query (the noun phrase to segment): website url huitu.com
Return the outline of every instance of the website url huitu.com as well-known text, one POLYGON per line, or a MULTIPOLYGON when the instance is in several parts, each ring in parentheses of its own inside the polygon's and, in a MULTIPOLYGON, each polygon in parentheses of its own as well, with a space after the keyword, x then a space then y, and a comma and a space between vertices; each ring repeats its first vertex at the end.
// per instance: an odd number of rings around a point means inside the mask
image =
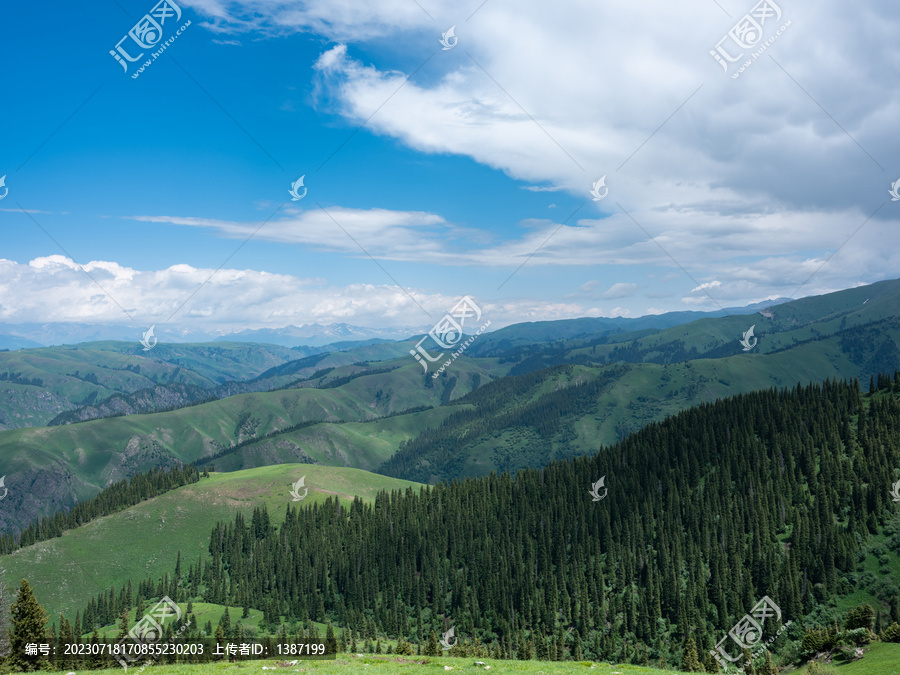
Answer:
POLYGON ((751 56, 731 77, 736 80, 769 46, 775 42, 786 29, 793 23, 789 20, 781 26, 771 38, 770 38, 755 52, 751 56))
POLYGON ((464 352, 471 343, 491 325, 491 321, 488 321, 478 329, 475 334, 468 338, 457 351, 452 354, 452 358, 448 359, 431 377, 435 379, 454 361, 464 352))
POLYGON ((189 20, 176 31, 174 35, 161 45, 157 51, 153 52, 150 58, 145 61, 131 77, 135 79, 141 75, 143 71, 165 51, 180 35, 192 22, 189 20))

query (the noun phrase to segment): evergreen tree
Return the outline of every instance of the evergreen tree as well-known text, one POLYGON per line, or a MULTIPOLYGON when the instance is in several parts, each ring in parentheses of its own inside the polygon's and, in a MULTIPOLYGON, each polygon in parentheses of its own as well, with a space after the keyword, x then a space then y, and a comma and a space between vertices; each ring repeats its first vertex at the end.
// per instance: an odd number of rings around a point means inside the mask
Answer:
POLYGON ((218 625, 222 627, 224 636, 227 638, 232 638, 232 629, 229 610, 227 605, 221 617, 218 625))
POLYGON ((428 636, 424 652, 424 656, 440 656, 442 651, 440 647, 436 632, 433 629, 428 636))
POLYGON ((334 654, 338 652, 338 643, 334 632, 334 628, 330 620, 329 620, 327 624, 325 640, 325 654, 334 654))
POLYGON ((220 645, 224 645, 226 641, 226 636, 223 628, 221 622, 216 628, 213 636, 216 644, 220 645))
POLYGON ((684 643, 681 664, 681 669, 687 672, 702 672, 705 670, 700 663, 695 642, 693 636, 689 635, 684 643))
POLYGON ((882 641, 896 643, 900 643, 900 624, 895 622, 885 629, 881 636, 882 641))
POLYGON ((779 675, 779 669, 774 663, 770 652, 766 650, 765 655, 765 659, 759 675, 779 675))
POLYGON ((89 668, 99 668, 103 665, 104 657, 99 648, 100 635, 96 627, 92 631, 89 644, 91 645, 90 655, 86 658, 86 662, 89 668))
POLYGON ((13 669, 28 672, 45 669, 48 665, 48 658, 39 652, 37 655, 25 655, 25 647, 26 643, 41 643, 47 641, 47 615, 44 609, 38 602, 34 595, 31 587, 26 579, 22 579, 16 599, 11 608, 10 654, 8 658, 13 669))
POLYGON ((129 610, 126 606, 119 616, 118 631, 116 639, 123 639, 127 637, 129 630, 128 626, 129 622, 129 610))
POLYGON ((707 652, 704 658, 703 664, 706 673, 719 673, 720 669, 719 665, 714 656, 709 652, 707 652))
POLYGON ((875 612, 871 605, 867 604, 862 604, 848 611, 845 621, 845 628, 849 630, 861 628, 865 628, 869 630, 873 630, 875 626, 875 612))

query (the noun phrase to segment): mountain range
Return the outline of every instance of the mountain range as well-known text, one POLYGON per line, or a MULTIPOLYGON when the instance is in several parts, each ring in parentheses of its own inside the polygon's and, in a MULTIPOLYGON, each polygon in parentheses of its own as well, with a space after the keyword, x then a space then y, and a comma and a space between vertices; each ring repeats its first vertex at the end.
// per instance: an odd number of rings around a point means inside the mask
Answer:
POLYGON ((442 614, 452 613, 462 630, 492 644, 492 653, 510 656, 526 629, 539 649, 631 661, 674 657, 689 625, 706 648, 751 599, 775 590, 793 616, 827 616, 827 597, 848 607, 852 598, 883 598, 881 630, 900 613, 900 590, 887 579, 900 562, 887 496, 897 458, 895 410, 900 392, 900 279, 823 295, 710 316, 682 313, 634 319, 589 318, 516 324, 470 338, 466 350, 439 370, 412 357, 419 335, 288 346, 255 342, 140 343, 110 340, 0 352, 0 465, 6 492, 0 500, 4 579, 32 578, 50 609, 103 629, 125 606, 167 593, 222 621, 227 605, 244 605, 248 629, 273 631, 279 621, 335 620, 346 628, 399 639, 418 622, 437 629, 442 614), (284 562, 305 599, 261 592, 263 584, 238 562, 235 545, 272 558, 289 554, 277 542, 275 527, 284 532, 304 566, 284 562), (340 512, 351 518, 340 535, 367 570, 357 591, 353 572, 327 537, 303 549, 301 522, 319 533, 340 512), (526 569, 565 569, 572 586, 506 587, 526 569), (626 528, 620 533, 586 495, 600 476, 618 497, 603 504, 626 528), (697 579, 751 568, 752 576, 712 583, 707 599, 697 579), (285 509, 299 485, 308 485, 310 499, 297 514, 285 509), (159 467, 173 467, 192 480, 168 487, 159 467), (683 529, 703 512, 713 514, 703 533, 683 529), (379 551, 404 551, 404 574, 379 551), (487 559, 498 549, 511 568, 498 572, 487 559), (510 522, 517 542, 501 541, 499 522, 510 522), (688 595, 679 595, 675 578, 689 570, 688 595), (504 594, 531 599, 509 613, 504 594), (802 561, 782 557, 781 541, 789 543, 802 561), (485 579, 464 594, 458 580, 485 579), (743 523, 753 518, 754 540, 745 540, 743 523), (125 545, 131 557, 124 563, 111 542, 125 545), (323 581, 301 570, 331 569, 323 581), (472 602, 489 609, 491 620, 473 611, 472 602), (582 637, 566 640, 555 633, 564 628, 582 637), (252 535, 241 534, 252 512, 252 535), (708 542, 727 542, 728 553, 708 542))
MULTIPOLYGON (((400 340, 429 331, 431 326, 405 326, 363 327, 345 323, 322 324, 312 323, 299 326, 291 325, 278 328, 262 328, 212 332, 155 324, 154 333, 159 342, 179 344, 218 341, 263 343, 288 347, 309 346, 320 347, 337 343, 379 340, 400 340)), ((78 344, 87 342, 108 341, 138 342, 149 326, 114 324, 59 323, 0 324, 0 349, 15 349, 78 344)), ((787 300, 782 299, 767 301, 739 308, 727 308, 710 312, 673 312, 636 318, 617 318, 577 319, 578 325, 589 327, 619 328, 623 330, 638 330, 642 328, 664 328, 705 317, 751 313, 787 300)))
POLYGON ((174 462, 214 462, 219 469, 232 470, 296 461, 366 469, 424 483, 543 465, 546 461, 592 453, 600 443, 613 443, 645 426, 689 407, 749 391, 840 378, 863 378, 900 367, 900 280, 774 305, 753 314, 709 317, 656 329, 647 324, 690 319, 665 315, 638 320, 587 319, 513 325, 479 336, 453 365, 435 378, 409 355, 417 339, 337 347, 284 347, 246 343, 159 344, 148 352, 132 342, 97 342, 71 346, 0 352, 0 408, 7 431, 0 431, 0 475, 6 475, 11 495, 0 503, 0 522, 13 529, 93 495, 103 487, 134 472, 174 462), (740 339, 752 325, 755 329, 754 349, 745 352, 740 339))

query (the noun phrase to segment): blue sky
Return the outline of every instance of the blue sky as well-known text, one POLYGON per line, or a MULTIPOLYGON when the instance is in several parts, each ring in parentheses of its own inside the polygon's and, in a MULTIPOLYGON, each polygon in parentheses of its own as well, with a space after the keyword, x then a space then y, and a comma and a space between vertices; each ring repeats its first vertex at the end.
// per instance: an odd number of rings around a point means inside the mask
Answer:
POLYGON ((394 0, 374 6, 340 0, 306 2, 195 0, 177 3, 183 15, 163 25, 163 42, 189 20, 191 25, 136 79, 108 54, 155 2, 99 0, 88 8, 72 2, 4 6, 0 34, 6 98, 0 113, 0 170, 10 191, 0 204, 0 322, 165 323, 212 331, 342 321, 367 326, 428 326, 465 294, 476 298, 496 327, 519 321, 587 316, 634 316, 665 311, 735 306, 774 297, 820 293, 896 277, 900 264, 899 205, 888 192, 900 175, 900 48, 895 39, 899 21, 869 1, 849 7, 829 0, 814 8, 783 0, 762 16, 766 52, 735 80, 709 54, 755 3, 711 2, 685 8, 666 3, 504 2, 442 4, 394 0), (287 190, 301 174, 309 193, 293 203, 287 190), (604 174, 609 196, 594 202, 588 190, 604 174), (459 43, 444 51, 438 39, 453 24, 459 43))

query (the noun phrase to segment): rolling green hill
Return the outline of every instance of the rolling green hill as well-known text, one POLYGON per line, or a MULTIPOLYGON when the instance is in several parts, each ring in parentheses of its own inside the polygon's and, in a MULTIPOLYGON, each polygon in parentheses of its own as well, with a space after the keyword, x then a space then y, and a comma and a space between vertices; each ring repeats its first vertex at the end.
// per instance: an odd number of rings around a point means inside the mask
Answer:
MULTIPOLYGON (((115 394, 95 404, 80 406, 62 413, 49 422, 49 426, 68 424, 121 415, 144 414, 163 412, 244 393, 263 392, 297 386, 327 386, 329 380, 340 375, 348 375, 350 370, 340 370, 342 366, 346 366, 370 359, 395 358, 403 352, 403 348, 390 344, 378 345, 366 345, 346 351, 323 352, 283 363, 246 380, 230 380, 210 388, 173 384, 157 385, 149 389, 142 389, 130 394, 115 394), (338 368, 339 375, 331 373, 338 368)), ((253 345, 243 345, 252 353, 253 345)), ((252 365, 248 365, 249 373, 255 372, 252 365)))
POLYGON ((229 473, 214 473, 196 483, 176 489, 112 515, 97 519, 59 537, 32 545, 0 558, 0 569, 5 586, 17 586, 21 578, 28 578, 40 600, 54 618, 62 611, 73 616, 97 590, 150 576, 155 579, 173 568, 178 550, 186 561, 196 562, 199 555, 206 557, 209 533, 218 521, 232 519, 239 511, 249 516, 255 507, 266 506, 276 524, 283 519, 287 505, 292 503, 291 485, 304 476, 309 493, 300 503, 304 506, 320 503, 331 495, 348 502, 358 497, 370 503, 379 490, 404 490, 417 484, 355 469, 308 465, 283 464, 229 473))
MULTIPOLYGON (((750 353, 757 354, 771 353, 842 333, 857 327, 895 321, 900 313, 900 280, 891 280, 820 296, 815 296, 780 304, 751 315, 734 315, 718 318, 705 318, 689 323, 659 330, 628 333, 570 336, 564 331, 551 341, 524 344, 513 326, 504 330, 507 337, 501 339, 501 331, 486 336, 471 346, 468 356, 497 356, 503 361, 516 363, 510 372, 518 374, 565 363, 675 363, 694 359, 723 357, 743 354, 740 338, 752 325, 758 341, 750 353)), ((882 349, 883 370, 892 370, 900 360, 895 337, 882 348, 883 338, 871 350, 882 349)))
MULTIPOLYGON (((222 454, 237 445, 310 422, 344 423, 369 421, 415 408, 435 406, 472 391, 488 374, 474 362, 460 363, 452 377, 428 389, 421 389, 420 367, 410 357, 393 364, 395 371, 357 375, 341 386, 332 388, 301 388, 236 395, 225 399, 165 413, 110 418, 63 426, 0 431, 0 475, 7 475, 8 496, 0 502, 0 521, 6 529, 23 526, 41 515, 46 515, 93 495, 111 482, 154 466, 178 461, 193 462, 222 454)), ((280 461, 308 461, 311 456, 331 465, 375 468, 389 453, 384 438, 406 438, 443 419, 440 414, 419 415, 406 424, 390 422, 384 435, 376 426, 370 431, 351 430, 344 438, 352 439, 356 433, 382 439, 378 449, 348 445, 332 449, 322 446, 288 448, 279 456, 280 461)))
POLYGON ((179 384, 201 390, 210 388, 227 380, 251 378, 278 364, 298 358, 298 351, 270 345, 250 345, 231 343, 184 345, 158 344, 151 352, 144 352, 139 344, 119 342, 96 342, 79 345, 0 352, 0 429, 5 429, 44 425, 61 413, 97 403, 117 394, 129 394, 163 385, 179 384))
POLYGON ((827 338, 812 340, 778 351, 693 360, 669 365, 638 363, 601 366, 566 365, 495 380, 454 402, 473 406, 447 417, 438 429, 425 430, 406 444, 378 470, 394 476, 427 482, 542 466, 550 460, 592 453, 602 444, 611 444, 646 425, 693 406, 750 391, 835 379, 858 378, 867 386, 870 373, 900 368, 900 357, 884 358, 873 366, 873 356, 884 341, 900 341, 900 321, 894 318, 827 338))
POLYGON ((93 347, 86 349, 70 347, 31 349, 0 353, 0 425, 4 428, 15 428, 45 424, 61 412, 102 399, 119 392, 132 392, 162 383, 174 383, 206 387, 215 383, 196 372, 172 364, 135 355, 129 356, 93 347))
MULTIPOLYGON (((278 363, 243 382, 220 383, 207 391, 222 399, 154 414, 135 414, 61 426, 0 431, 0 472, 11 492, 0 504, 0 526, 15 527, 92 495, 108 483, 158 464, 214 458, 220 468, 238 469, 278 462, 309 462, 373 469, 387 461, 383 470, 399 477, 427 481, 542 465, 551 459, 590 453, 601 443, 612 443, 643 426, 694 405, 761 388, 856 377, 866 381, 871 373, 900 367, 900 281, 891 281, 777 305, 760 315, 708 318, 623 341, 588 336, 502 348, 517 332, 510 329, 499 343, 485 334, 437 380, 424 373, 408 353, 415 341, 375 344, 278 363), (758 343, 745 354, 738 340, 754 321, 758 343), (568 396, 566 387, 587 386, 592 396, 568 396), (482 399, 462 399, 486 385, 491 387, 482 399), (475 406, 461 417, 459 403, 475 406), (555 418, 549 423, 539 421, 549 410, 555 418), (536 380, 516 379, 536 372, 536 380)), ((166 345, 160 355, 199 370, 178 370, 172 363, 151 361, 170 378, 225 377, 249 360, 257 368, 294 350, 215 342, 211 345, 166 345)), ((86 350, 68 349, 50 359, 56 371, 75 368, 60 357, 84 361, 86 350)), ((103 359, 125 358, 125 343, 109 343, 103 359)), ((58 385, 80 391, 99 385, 79 380, 58 385)), ((141 379, 146 373, 108 370, 122 376, 141 379)), ((535 327, 524 326, 518 340, 528 340, 535 327)), ((20 360, 43 349, 11 353, 20 360)))

